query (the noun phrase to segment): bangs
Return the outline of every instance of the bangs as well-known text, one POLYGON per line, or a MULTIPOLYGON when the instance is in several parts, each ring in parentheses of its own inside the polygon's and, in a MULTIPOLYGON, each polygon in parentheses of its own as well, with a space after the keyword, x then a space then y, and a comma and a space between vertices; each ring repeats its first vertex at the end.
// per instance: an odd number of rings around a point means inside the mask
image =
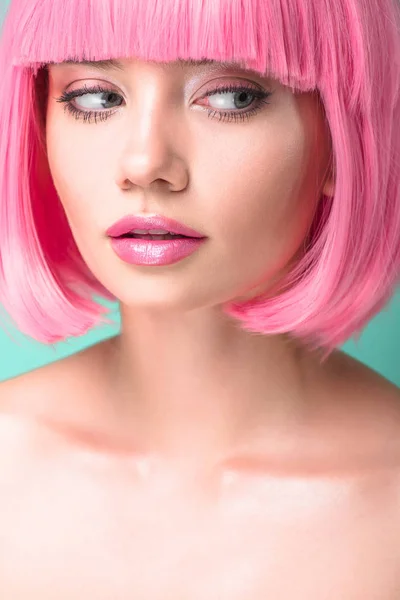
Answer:
POLYGON ((11 4, 10 12, 14 12, 13 22, 20 24, 12 39, 14 66, 32 66, 37 69, 49 63, 59 63, 67 60, 82 61, 97 61, 115 58, 136 58, 148 61, 164 62, 207 59, 238 64, 256 72, 276 78, 285 85, 304 91, 315 88, 320 75, 316 62, 326 41, 314 39, 324 17, 323 6, 326 0, 318 0, 321 7, 319 17, 312 2, 296 0, 69 0, 22 0, 11 4))

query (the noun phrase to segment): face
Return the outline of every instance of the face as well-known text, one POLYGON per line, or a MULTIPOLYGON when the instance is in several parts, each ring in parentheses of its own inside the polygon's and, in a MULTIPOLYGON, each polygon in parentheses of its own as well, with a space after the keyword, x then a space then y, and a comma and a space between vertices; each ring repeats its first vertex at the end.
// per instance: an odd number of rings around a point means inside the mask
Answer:
POLYGON ((101 283, 126 306, 188 309, 246 298, 267 290, 281 277, 294 257, 299 254, 321 193, 333 193, 328 172, 330 152, 329 132, 316 94, 295 94, 275 80, 238 67, 219 64, 152 63, 135 60, 122 60, 116 65, 101 69, 87 64, 61 64, 49 66, 49 89, 46 119, 46 139, 50 171, 77 245, 87 265, 101 283), (144 215, 152 213, 172 218, 198 231, 207 238, 200 248, 186 258, 168 266, 139 266, 126 263, 113 251, 106 230, 124 215, 144 215), (71 93, 68 103, 59 101, 64 93, 71 93), (96 86, 95 92, 84 91, 96 86))

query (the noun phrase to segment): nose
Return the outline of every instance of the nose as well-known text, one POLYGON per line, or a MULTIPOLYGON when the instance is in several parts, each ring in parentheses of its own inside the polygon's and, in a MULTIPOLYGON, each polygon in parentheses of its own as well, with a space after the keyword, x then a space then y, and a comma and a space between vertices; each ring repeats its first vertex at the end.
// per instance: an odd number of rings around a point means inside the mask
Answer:
POLYGON ((118 162, 117 169, 116 183, 124 191, 138 186, 143 189, 151 189, 156 186, 163 186, 169 191, 180 191, 188 185, 188 172, 185 160, 181 158, 182 150, 174 146, 176 139, 176 133, 174 129, 173 120, 168 119, 164 103, 164 111, 161 106, 155 107, 148 107, 140 111, 130 123, 118 162))

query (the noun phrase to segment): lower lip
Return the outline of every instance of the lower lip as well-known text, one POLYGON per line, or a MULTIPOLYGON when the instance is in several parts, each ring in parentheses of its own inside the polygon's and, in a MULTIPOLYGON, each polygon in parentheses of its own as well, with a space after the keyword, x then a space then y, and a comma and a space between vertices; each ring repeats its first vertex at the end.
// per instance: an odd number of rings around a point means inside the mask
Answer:
POLYGON ((159 266, 163 266, 173 264, 183 259, 193 253, 204 243, 207 238, 181 238, 169 240, 148 240, 136 238, 111 238, 111 245, 116 254, 125 262, 136 265, 159 266))

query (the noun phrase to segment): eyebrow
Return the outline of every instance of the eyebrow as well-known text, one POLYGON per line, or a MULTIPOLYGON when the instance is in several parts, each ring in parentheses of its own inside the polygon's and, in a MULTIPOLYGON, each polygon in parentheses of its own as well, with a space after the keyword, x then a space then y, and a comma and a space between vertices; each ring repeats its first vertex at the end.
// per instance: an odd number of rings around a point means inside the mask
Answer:
MULTIPOLYGON (((57 64, 66 65, 81 65, 97 69, 101 71, 107 71, 112 69, 122 71, 124 71, 125 67, 121 61, 114 59, 101 60, 97 61, 81 60, 71 58, 57 64)), ((232 62, 218 61, 211 59, 203 59, 199 60, 187 59, 177 59, 176 61, 172 61, 183 67, 188 66, 197 67, 195 66, 211 65, 215 65, 219 64, 223 67, 230 67, 243 68, 243 65, 237 62, 232 62)))
POLYGON ((117 60, 113 59, 104 60, 96 61, 82 60, 70 58, 58 64, 65 65, 79 65, 86 66, 94 68, 101 70, 110 70, 108 69, 122 70, 123 66, 121 62, 117 60))

